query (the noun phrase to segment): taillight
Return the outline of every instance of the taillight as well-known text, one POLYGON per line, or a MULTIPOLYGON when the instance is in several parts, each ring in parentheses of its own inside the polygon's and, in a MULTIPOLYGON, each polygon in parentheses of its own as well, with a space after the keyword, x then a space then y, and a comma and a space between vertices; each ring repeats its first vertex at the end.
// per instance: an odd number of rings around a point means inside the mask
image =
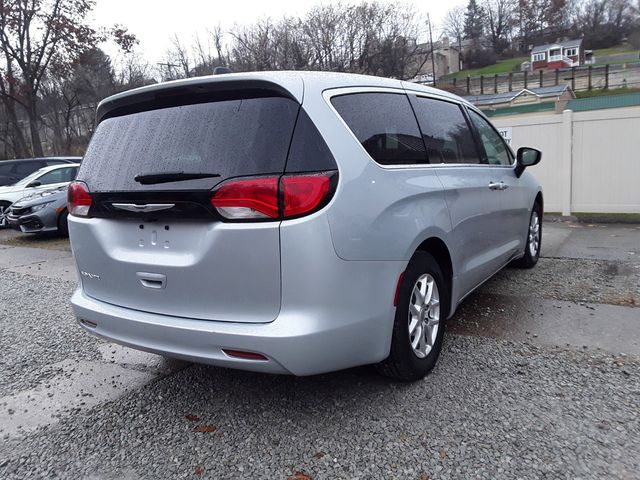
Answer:
POLYGON ((283 217, 288 218, 303 215, 316 209, 321 202, 325 199, 330 188, 330 177, 322 173, 317 175, 291 175, 282 177, 281 184, 283 199, 283 217))
POLYGON ((279 215, 278 202, 278 177, 264 177, 260 178, 232 180, 225 183, 215 191, 211 199, 211 203, 223 217, 230 219, 277 219, 279 215))
POLYGON ((86 184, 82 182, 73 182, 68 186, 67 199, 67 206, 69 214, 79 217, 87 217, 92 203, 92 197, 86 184))
POLYGON ((276 176, 237 179, 225 182, 212 193, 211 203, 223 217, 232 220, 253 220, 286 219, 300 216, 311 213, 325 204, 329 200, 334 172, 313 174, 291 174, 280 177, 276 176), (281 197, 282 205, 278 205, 281 197))

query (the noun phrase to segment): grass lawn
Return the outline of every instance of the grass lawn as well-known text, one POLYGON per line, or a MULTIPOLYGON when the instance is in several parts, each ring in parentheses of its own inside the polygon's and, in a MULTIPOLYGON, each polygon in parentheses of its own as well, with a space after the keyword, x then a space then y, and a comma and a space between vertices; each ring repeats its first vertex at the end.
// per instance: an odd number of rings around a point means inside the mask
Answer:
POLYGON ((630 46, 618 46, 602 49, 598 49, 593 51, 595 57, 601 56, 605 56, 619 54, 637 53, 639 51, 630 46))
POLYGON ((466 78, 467 76, 476 77, 481 75, 490 76, 497 74, 501 74, 508 73, 514 70, 514 67, 519 66, 523 61, 527 61, 530 57, 520 57, 512 59, 500 60, 495 64, 480 68, 463 70, 446 76, 445 79, 459 78, 466 78))

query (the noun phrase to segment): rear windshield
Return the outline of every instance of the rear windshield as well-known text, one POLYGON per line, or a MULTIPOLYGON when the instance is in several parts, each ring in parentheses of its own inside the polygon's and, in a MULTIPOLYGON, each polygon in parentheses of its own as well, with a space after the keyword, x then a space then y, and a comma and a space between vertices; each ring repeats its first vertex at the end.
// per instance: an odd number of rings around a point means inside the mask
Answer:
POLYGON ((98 125, 80 168, 78 179, 86 182, 92 192, 101 192, 151 190, 189 190, 210 189, 225 178, 283 172, 299 106, 295 101, 281 97, 265 97, 221 101, 177 106, 135 113, 106 119, 98 125), (142 185, 133 179, 139 175, 170 173, 174 172, 219 174, 220 177, 147 185, 142 185))

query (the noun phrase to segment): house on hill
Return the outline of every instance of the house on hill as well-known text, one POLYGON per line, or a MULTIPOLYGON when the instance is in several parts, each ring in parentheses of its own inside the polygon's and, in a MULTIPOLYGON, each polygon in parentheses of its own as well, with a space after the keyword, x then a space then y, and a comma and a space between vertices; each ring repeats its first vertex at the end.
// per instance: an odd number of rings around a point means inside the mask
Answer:
POLYGON ((445 37, 440 41, 434 42, 433 46, 434 52, 434 62, 431 61, 431 47, 429 43, 425 43, 417 45, 415 59, 415 63, 418 68, 415 77, 409 80, 414 83, 433 84, 433 78, 434 76, 433 67, 435 63, 435 79, 439 78, 444 75, 460 71, 460 47, 450 44, 449 39, 445 37))
POLYGON ((592 56, 592 51, 584 49, 582 38, 571 40, 559 41, 555 43, 535 46, 531 51, 531 71, 535 71, 543 69, 553 70, 563 68, 575 67, 590 63, 592 56))

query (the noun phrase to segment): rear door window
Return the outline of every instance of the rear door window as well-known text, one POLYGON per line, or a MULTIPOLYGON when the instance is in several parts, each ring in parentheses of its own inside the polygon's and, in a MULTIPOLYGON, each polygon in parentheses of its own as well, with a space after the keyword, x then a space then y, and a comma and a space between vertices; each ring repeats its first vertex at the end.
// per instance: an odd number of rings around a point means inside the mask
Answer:
POLYGON ((427 151, 430 164, 477 164, 481 162, 471 131, 460 106, 454 103, 425 97, 415 97, 414 107, 427 151))
POLYGON ((146 190, 208 190, 226 178, 283 172, 299 106, 298 102, 282 97, 262 97, 258 98, 244 98, 175 106, 104 119, 98 126, 81 165, 78 179, 84 181, 92 192, 116 192, 146 190), (147 185, 142 185, 134 180, 137 175, 172 173, 176 172, 216 174, 220 177, 147 185))
POLYGON ((332 104, 373 160, 383 165, 423 164, 428 162, 425 149, 415 117, 408 99, 405 94, 385 93, 355 93, 344 95, 336 96, 331 99, 332 104))

